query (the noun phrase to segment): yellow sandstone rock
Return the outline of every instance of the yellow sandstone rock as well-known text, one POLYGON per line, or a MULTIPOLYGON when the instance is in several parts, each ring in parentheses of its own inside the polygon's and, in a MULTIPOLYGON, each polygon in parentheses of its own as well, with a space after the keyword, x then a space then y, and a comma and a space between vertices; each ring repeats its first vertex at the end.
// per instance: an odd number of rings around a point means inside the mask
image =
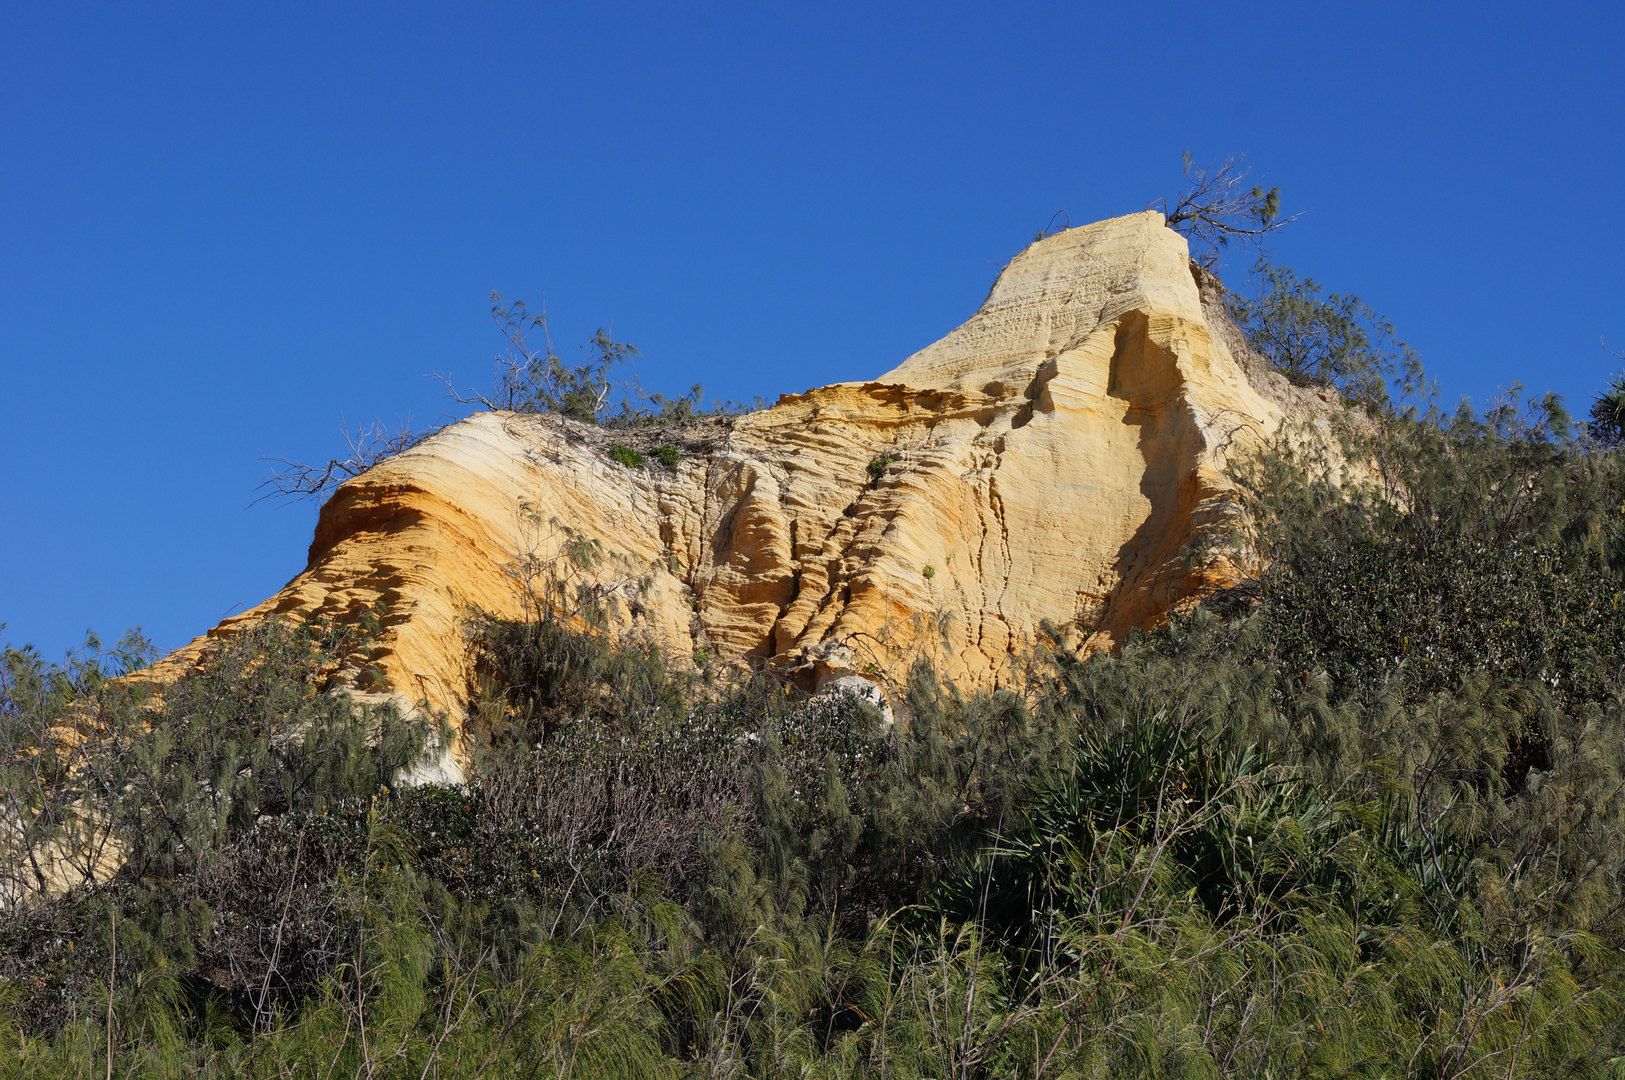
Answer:
MULTIPOLYGON (((859 674, 893 688, 919 655, 966 688, 996 686, 1049 621, 1078 648, 1109 647, 1199 591, 1247 571, 1228 536, 1245 511, 1224 472, 1226 455, 1275 431, 1285 419, 1314 421, 1331 407, 1264 370, 1224 315, 1216 281, 1193 267, 1184 240, 1151 211, 1076 228, 1037 242, 1013 259, 971 320, 873 382, 840 384, 782 397, 776 407, 703 428, 677 464, 624 467, 607 454, 615 433, 551 416, 485 412, 460 422, 343 485, 322 509, 306 570, 265 603, 209 631, 218 636, 270 614, 355 620, 382 600, 388 609, 374 653, 354 659, 343 678, 352 691, 467 715, 471 674, 465 619, 474 611, 522 615, 527 591, 572 539, 598 542, 606 558, 590 577, 620 594, 618 629, 655 635, 674 655, 773 665, 815 688, 859 674)), ((170 678, 198 661, 207 636, 167 658, 152 674, 170 678)))

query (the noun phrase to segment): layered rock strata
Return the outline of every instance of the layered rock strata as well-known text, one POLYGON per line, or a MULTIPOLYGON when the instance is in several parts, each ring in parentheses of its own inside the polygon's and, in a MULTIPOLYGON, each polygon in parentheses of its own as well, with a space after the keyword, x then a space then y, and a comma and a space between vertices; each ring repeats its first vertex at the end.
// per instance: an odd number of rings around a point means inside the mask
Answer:
POLYGON ((352 690, 466 715, 472 685, 466 620, 476 611, 519 617, 548 575, 567 571, 617 597, 617 631, 652 634, 675 656, 771 665, 814 687, 856 675, 893 687, 921 655, 968 689, 1009 679, 1046 621, 1081 649, 1110 646, 1204 588, 1248 572, 1230 535, 1245 511, 1224 471, 1228 454, 1329 407, 1264 370, 1225 319, 1214 282, 1192 266, 1184 240, 1150 211, 1070 230, 1037 242, 1011 260, 972 319, 872 382, 839 384, 783 396, 773 408, 691 430, 680 461, 627 468, 608 455, 617 434, 552 416, 485 412, 455 424, 343 485, 322 509, 306 570, 265 603, 226 622, 163 662, 152 674, 169 678, 197 662, 213 638, 271 614, 352 620, 384 604, 383 634, 340 677, 352 690), (604 557, 588 571, 564 557, 587 544, 604 557))

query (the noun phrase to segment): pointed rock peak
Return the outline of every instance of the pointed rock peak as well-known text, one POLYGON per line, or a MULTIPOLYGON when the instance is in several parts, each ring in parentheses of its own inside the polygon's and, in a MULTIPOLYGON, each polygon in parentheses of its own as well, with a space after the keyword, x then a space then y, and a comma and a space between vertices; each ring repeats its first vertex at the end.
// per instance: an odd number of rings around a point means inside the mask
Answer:
POLYGON ((1067 230, 1030 244, 1004 268, 977 314, 942 339, 916 353, 877 380, 920 388, 950 389, 1001 397, 1003 386, 1026 385, 1042 363, 1077 346, 1094 331, 1130 310, 1157 311, 1203 322, 1201 299, 1192 275, 1186 239, 1165 226, 1161 212, 1145 211, 1067 230))

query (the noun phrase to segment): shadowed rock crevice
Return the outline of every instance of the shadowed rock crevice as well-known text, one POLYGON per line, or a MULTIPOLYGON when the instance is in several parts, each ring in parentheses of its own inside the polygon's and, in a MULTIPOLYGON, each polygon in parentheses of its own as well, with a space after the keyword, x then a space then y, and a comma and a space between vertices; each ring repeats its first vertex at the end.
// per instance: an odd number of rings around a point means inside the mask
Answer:
MULTIPOLYGON (((1167 578, 1183 568, 1181 553, 1192 536, 1192 515, 1201 496, 1197 465, 1207 447, 1196 418, 1183 396, 1183 377, 1177 355, 1152 333, 1147 315, 1137 311, 1124 314, 1117 326, 1108 393, 1124 403, 1123 424, 1133 430, 1136 449, 1142 461, 1139 491, 1149 509, 1136 530, 1118 549, 1112 571, 1118 583, 1102 609, 1105 618, 1089 628, 1118 643, 1137 625, 1143 626, 1160 617, 1177 597, 1168 595, 1167 578)), ((1159 326, 1164 337, 1170 328, 1159 326)))

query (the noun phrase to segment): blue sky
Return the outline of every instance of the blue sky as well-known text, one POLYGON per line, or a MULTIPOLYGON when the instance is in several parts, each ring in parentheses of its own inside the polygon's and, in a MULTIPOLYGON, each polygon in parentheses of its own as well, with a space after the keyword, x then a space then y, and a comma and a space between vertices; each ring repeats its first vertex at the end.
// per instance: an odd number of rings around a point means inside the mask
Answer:
POLYGON ((5 638, 59 657, 93 628, 109 639, 137 624, 168 649, 272 593, 303 567, 315 507, 251 502, 270 455, 321 461, 341 448, 340 420, 432 423, 451 407, 424 373, 448 370, 463 385, 485 384, 498 340, 486 314, 492 288, 550 311, 557 342, 577 343, 603 323, 644 352, 634 371, 647 388, 745 399, 878 374, 971 314, 1002 264, 1059 210, 1077 224, 1136 209, 1178 188, 1181 149, 1209 162, 1238 151, 1301 217, 1273 246, 1277 260, 1373 304, 1416 348, 1447 399, 1485 400, 1510 383, 1562 393, 1578 412, 1621 364, 1597 343, 1625 347, 1625 11, 1618 4, 704 4, 13 3, 0 4, 0 616, 5 638))

